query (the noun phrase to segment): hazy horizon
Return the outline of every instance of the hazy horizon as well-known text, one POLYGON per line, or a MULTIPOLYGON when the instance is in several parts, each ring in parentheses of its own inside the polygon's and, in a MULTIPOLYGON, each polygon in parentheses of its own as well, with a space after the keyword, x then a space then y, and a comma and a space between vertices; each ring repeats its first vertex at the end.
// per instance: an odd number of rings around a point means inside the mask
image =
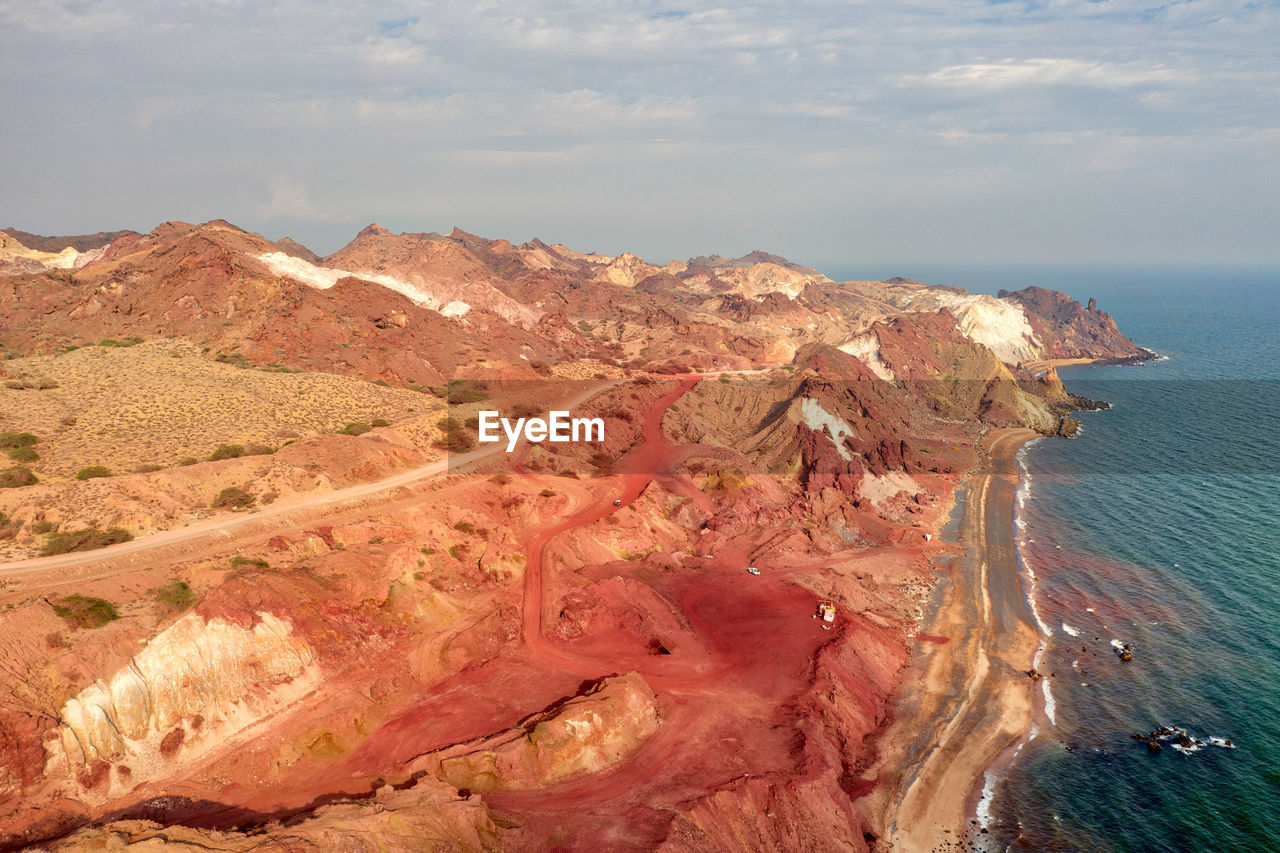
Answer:
POLYGON ((273 238, 289 235, 323 254, 336 250, 371 220, 395 231, 463 230, 519 242, 534 237, 609 254, 630 251, 653 260, 764 249, 817 267, 908 258, 914 263, 1230 264, 1280 267, 1274 223, 1280 219, 1280 12, 1275 5, 1225 2, 925 2, 893 6, 812 2, 720 8, 702 3, 285 3, 264 7, 235 1, 183 8, 152 1, 0 3, 0 96, 11 119, 0 134, 0 218, 23 231, 69 233, 221 218, 273 238))

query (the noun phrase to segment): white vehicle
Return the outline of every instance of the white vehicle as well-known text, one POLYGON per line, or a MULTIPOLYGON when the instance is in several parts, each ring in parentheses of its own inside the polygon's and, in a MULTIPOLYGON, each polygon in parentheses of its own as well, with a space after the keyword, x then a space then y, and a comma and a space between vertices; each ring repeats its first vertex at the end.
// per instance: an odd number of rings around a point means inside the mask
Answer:
POLYGON ((622 502, 620 499, 615 499, 613 503, 615 507, 621 506, 622 502))
POLYGON ((752 566, 747 568, 748 573, 755 575, 760 575, 760 570, 756 567, 752 566))

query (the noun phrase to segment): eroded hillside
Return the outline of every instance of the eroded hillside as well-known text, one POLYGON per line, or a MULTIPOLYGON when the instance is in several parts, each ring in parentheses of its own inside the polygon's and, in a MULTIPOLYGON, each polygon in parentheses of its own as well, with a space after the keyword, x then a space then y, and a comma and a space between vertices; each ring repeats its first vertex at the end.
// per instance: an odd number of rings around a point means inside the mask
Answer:
POLYGON ((372 225, 330 258, 219 223, 173 224, 67 254, 27 248, 7 234, 0 290, 0 341, 8 349, 0 421, 15 462, 40 482, 0 490, 1 529, 13 556, 31 556, 77 532, 122 530, 132 542, 0 566, 0 846, 156 850, 870 850, 878 843, 858 800, 878 783, 875 736, 885 725, 939 567, 955 550, 939 538, 964 477, 1005 427, 1069 434, 1073 407, 1047 357, 1142 358, 1097 309, 1025 292, 998 299, 910 282, 832 282, 819 272, 765 253, 662 264, 453 233, 397 235, 372 225), (600 441, 477 445, 480 408, 531 419, 559 406, 604 423, 600 441), (83 463, 113 474, 75 479, 83 463))

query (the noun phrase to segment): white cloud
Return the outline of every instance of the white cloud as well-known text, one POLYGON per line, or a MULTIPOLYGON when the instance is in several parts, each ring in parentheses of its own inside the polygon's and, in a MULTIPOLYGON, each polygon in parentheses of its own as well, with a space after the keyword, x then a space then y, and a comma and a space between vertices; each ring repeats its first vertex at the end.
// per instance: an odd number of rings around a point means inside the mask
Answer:
POLYGON ((257 216, 266 220, 284 220, 318 222, 344 221, 348 217, 340 217, 331 211, 318 206, 311 201, 306 186, 293 180, 285 174, 275 174, 269 181, 270 198, 256 207, 257 216))
MULTIPOLYGON (((85 231, 125 224, 140 229, 169 218, 316 223, 293 231, 300 240, 337 247, 347 220, 397 220, 406 231, 452 226, 497 236, 532 235, 669 257, 733 248, 692 244, 733 230, 748 210, 764 248, 918 256, 921 252, 1000 255, 1002 228, 974 229, 964 241, 944 227, 937 205, 952 193, 964 223, 1020 221, 1052 191, 1063 222, 1117 220, 1098 232, 1117 233, 1147 205, 1169 226, 1171 258, 1214 221, 1266 221, 1280 211, 1275 140, 1280 91, 1274 45, 1280 42, 1280 12, 1274 3, 1047 0, 918 0, 897 4, 819 0, 786 3, 544 0, 379 0, 171 3, 160 0, 33 0, 0 4, 0 99, 25 119, 0 136, 0 209, 13 211, 15 226, 83 216, 85 231), (1087 198, 1099 192, 1138 201, 1099 208, 1087 198), (70 118, 93 133, 42 135, 70 118), (869 215, 873 198, 892 199, 892 215, 869 215), (268 187, 243 189, 250 176, 275 174, 268 187), (1154 197, 1151 185, 1184 202, 1177 208, 1154 197)), ((1240 249, 1251 257, 1277 257, 1273 240, 1240 249)), ((1090 247, 1071 241, 1074 257, 1090 247)))
POLYGON ((918 78, 930 82, 963 87, 995 89, 1019 86, 1082 85, 1104 88, 1123 88, 1143 84, 1174 81, 1185 79, 1185 75, 1167 68, 1140 62, 1118 64, 1065 58, 1033 58, 1024 60, 1006 59, 1002 61, 948 66, 918 78))

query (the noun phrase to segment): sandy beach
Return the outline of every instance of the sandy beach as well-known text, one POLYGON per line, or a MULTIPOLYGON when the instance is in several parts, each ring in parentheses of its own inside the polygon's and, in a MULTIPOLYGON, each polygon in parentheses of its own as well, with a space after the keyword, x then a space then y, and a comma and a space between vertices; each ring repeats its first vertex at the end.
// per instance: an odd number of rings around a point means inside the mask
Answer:
POLYGON ((972 822, 986 769, 1028 732, 1032 721, 1034 683, 1027 675, 1040 640, 1023 596, 1013 533, 1014 504, 1019 478, 1015 458, 1018 448, 1037 433, 1024 429, 994 431, 984 443, 985 460, 968 478, 959 545, 960 550, 940 605, 923 629, 931 635, 948 638, 946 643, 922 643, 915 662, 920 676, 906 681, 895 707, 895 721, 881 740, 878 787, 864 801, 882 844, 879 849, 905 853, 950 849, 979 830, 972 822))

